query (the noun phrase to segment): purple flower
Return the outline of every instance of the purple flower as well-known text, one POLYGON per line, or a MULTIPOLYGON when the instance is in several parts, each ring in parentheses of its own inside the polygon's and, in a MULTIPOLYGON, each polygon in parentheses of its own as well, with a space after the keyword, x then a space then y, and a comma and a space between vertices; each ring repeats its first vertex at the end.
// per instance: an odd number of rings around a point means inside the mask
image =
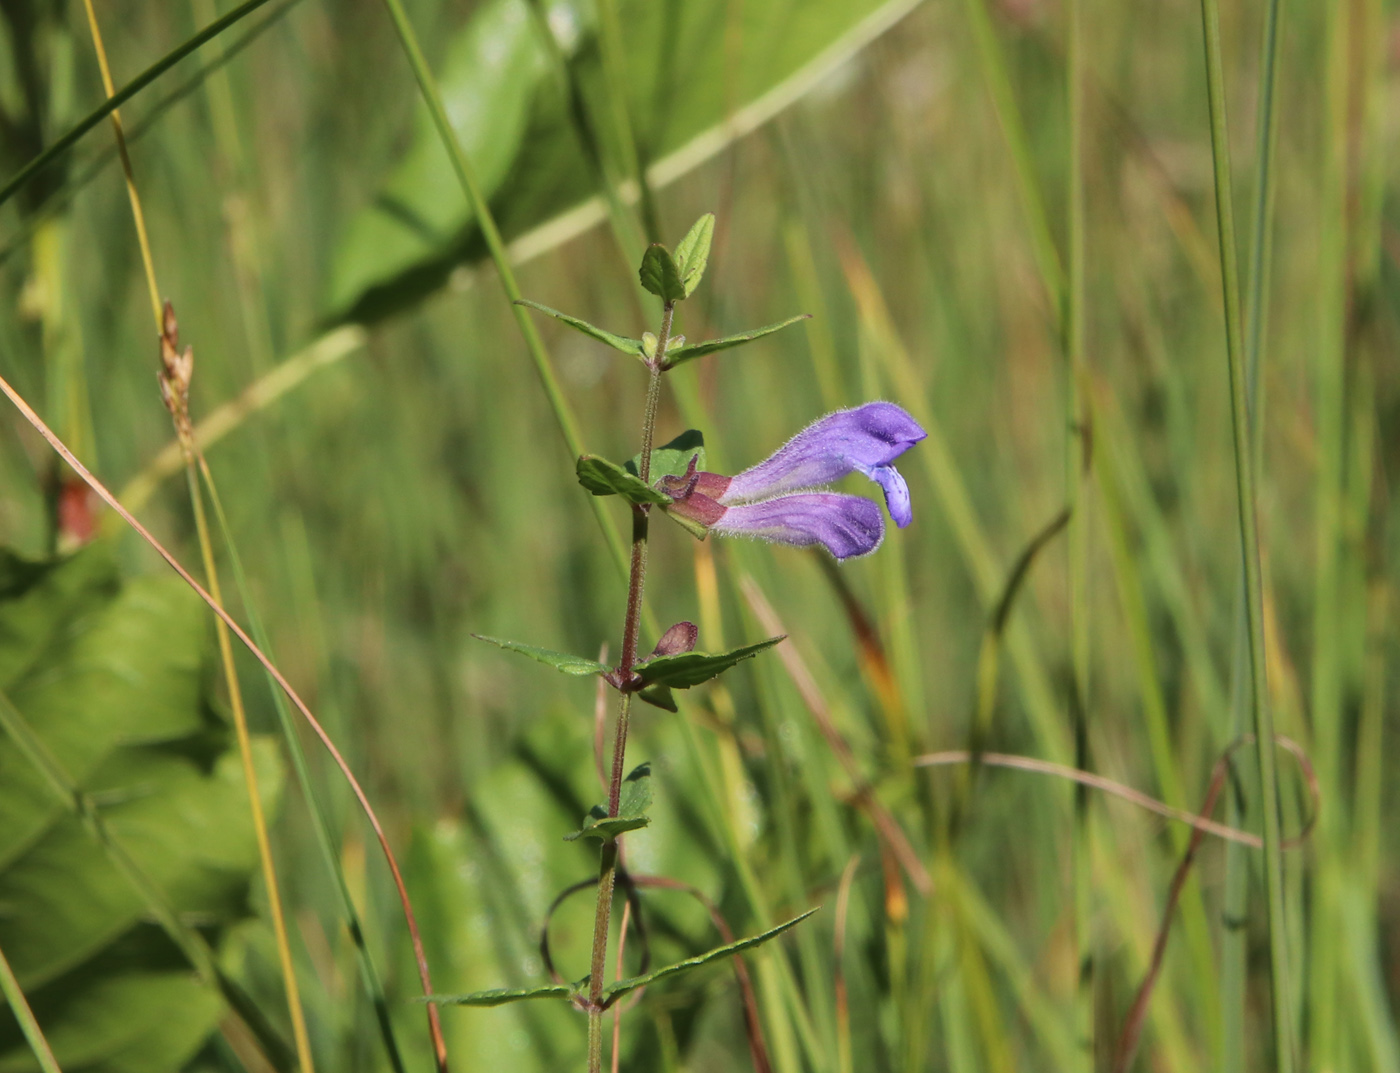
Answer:
POLYGON ((902 528, 913 520, 908 485, 891 463, 927 434, 899 405, 877 401, 856 408, 831 413, 809 426, 763 462, 733 477, 691 470, 685 477, 665 477, 659 484, 675 501, 666 509, 691 523, 724 535, 741 535, 798 546, 821 543, 839 560, 871 553, 883 538, 883 518, 878 506, 864 497, 815 490, 851 473, 859 471, 882 486, 891 518, 902 528))

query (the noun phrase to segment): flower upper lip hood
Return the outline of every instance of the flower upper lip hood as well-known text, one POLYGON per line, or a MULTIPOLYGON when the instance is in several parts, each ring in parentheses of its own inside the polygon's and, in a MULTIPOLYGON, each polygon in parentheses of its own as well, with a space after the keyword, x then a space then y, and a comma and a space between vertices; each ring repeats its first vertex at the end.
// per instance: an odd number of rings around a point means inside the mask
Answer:
POLYGON ((913 520, 908 485, 891 463, 928 434, 904 409, 890 402, 874 402, 828 414, 796 435, 765 461, 733 477, 692 470, 683 477, 665 477, 660 486, 675 500, 668 510, 721 534, 745 535, 799 546, 822 543, 838 560, 870 553, 883 538, 883 519, 877 505, 862 497, 814 490, 857 471, 882 485, 890 515, 901 529, 913 520))
MULTIPOLYGON (((796 435, 765 461, 735 476, 718 502, 728 505, 755 501, 796 491, 824 486, 855 471, 879 481, 876 471, 886 466, 928 435, 909 414, 896 404, 879 401, 828 414, 796 435)), ((891 513, 900 521, 892 506, 891 513)))

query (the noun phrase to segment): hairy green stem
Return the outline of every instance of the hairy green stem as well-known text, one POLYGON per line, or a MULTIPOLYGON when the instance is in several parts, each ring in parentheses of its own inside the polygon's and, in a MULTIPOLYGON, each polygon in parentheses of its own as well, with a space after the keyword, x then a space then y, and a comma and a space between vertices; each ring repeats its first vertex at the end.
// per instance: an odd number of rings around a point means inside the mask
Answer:
POLYGON ((1245 586, 1245 615, 1249 644, 1249 698, 1257 744, 1263 824, 1275 1059, 1278 1073, 1292 1073, 1295 1066, 1294 1037, 1289 994, 1286 932, 1273 720, 1268 698, 1262 614, 1262 587, 1254 480, 1254 454, 1250 425, 1239 294, 1218 6, 1216 0, 1201 0, 1223 297, 1225 315, 1239 527, 1245 586))
MULTIPOLYGON (((625 768, 625 752, 633 692, 629 683, 637 655, 637 642, 644 594, 649 528, 649 505, 634 504, 629 584, 618 678, 622 693, 614 744, 608 795, 608 816, 617 816, 625 768)), ((589 1022, 588 1037, 589 1073, 602 1073, 603 1013, 602 1002, 611 911, 618 859, 618 845, 614 838, 605 839, 601 853, 591 959, 588 1012, 589 1022)), ((660 394, 661 376, 669 344, 674 311, 673 302, 665 303, 655 356, 648 363, 650 372, 643 424, 639 476, 643 483, 650 483, 650 461, 660 394)))

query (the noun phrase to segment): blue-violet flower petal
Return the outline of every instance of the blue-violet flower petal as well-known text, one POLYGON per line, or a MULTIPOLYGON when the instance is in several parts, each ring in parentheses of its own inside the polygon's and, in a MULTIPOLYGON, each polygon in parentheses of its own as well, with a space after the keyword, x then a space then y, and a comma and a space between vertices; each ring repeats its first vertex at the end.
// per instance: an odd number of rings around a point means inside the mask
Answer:
POLYGON ((726 506, 779 496, 789 492, 823 486, 857 471, 877 479, 872 471, 888 465, 927 434, 905 410, 890 402, 875 402, 829 414, 804 429, 763 462, 735 476, 717 501, 726 506))
POLYGON ((822 492, 787 495, 754 503, 730 505, 711 527, 716 534, 745 536, 796 546, 806 546, 821 543, 838 561, 868 554, 878 547, 883 537, 883 516, 877 504, 862 497, 836 493, 822 492))

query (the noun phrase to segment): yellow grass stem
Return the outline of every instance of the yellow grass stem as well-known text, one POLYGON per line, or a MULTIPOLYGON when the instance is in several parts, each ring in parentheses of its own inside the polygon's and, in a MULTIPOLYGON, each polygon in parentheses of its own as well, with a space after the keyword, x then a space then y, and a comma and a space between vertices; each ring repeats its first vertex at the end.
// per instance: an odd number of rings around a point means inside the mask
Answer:
MULTIPOLYGON (((227 628, 222 621, 215 621, 220 653, 246 783, 283 978, 301 1073, 315 1073, 308 1035, 286 929, 277 875, 261 801, 248 728, 227 628)), ((162 336, 164 327, 163 308, 139 193, 136 186, 119 110, 113 109, 111 118, 140 249, 157 335, 162 336)), ((190 443, 184 442, 187 478, 209 590, 215 602, 222 604, 219 581, 190 443)), ((116 95, 109 64, 92 0, 83 0, 106 95, 110 98, 116 95)), ((185 437, 188 441, 188 424, 184 423, 185 437)), ((177 419, 177 430, 183 426, 177 419)))

